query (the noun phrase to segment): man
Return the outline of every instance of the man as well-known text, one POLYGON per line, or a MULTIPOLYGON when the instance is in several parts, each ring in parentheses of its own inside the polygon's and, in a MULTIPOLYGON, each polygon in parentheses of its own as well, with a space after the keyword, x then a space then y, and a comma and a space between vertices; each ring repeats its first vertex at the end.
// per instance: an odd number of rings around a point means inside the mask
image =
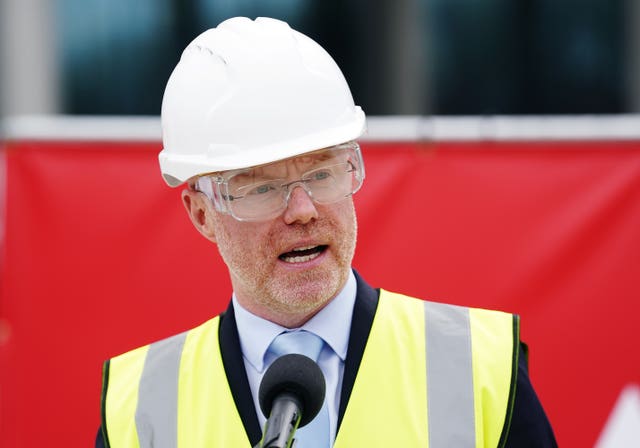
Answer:
POLYGON ((194 227, 216 246, 229 271, 234 295, 225 313, 192 330, 114 358, 105 364, 102 425, 96 445, 118 447, 249 447, 259 445, 265 421, 258 398, 260 382, 269 366, 289 349, 282 349, 282 340, 308 338, 299 351, 317 345, 316 359, 326 379, 326 396, 318 417, 294 434, 300 447, 413 446, 447 447, 484 446, 556 446, 553 433, 529 381, 524 351, 518 339, 518 317, 503 313, 432 303, 372 288, 350 268, 356 244, 357 223, 352 197, 364 180, 364 164, 356 140, 365 129, 365 114, 355 105, 342 73, 328 54, 312 40, 277 20, 234 18, 199 36, 186 48, 167 85, 162 106, 163 144, 159 161, 164 179, 173 187, 186 184, 181 198, 194 227))

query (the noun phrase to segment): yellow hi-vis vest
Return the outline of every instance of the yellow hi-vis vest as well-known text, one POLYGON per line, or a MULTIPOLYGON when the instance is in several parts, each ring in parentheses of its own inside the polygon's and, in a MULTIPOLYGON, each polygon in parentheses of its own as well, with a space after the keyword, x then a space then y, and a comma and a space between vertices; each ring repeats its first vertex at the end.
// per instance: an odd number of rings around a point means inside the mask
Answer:
MULTIPOLYGON (((500 312, 454 306, 419 300, 381 290, 379 303, 352 392, 334 444, 334 448, 375 447, 496 447, 504 444, 510 422, 516 380, 519 331, 517 316, 500 312)), ((219 317, 189 331, 116 357, 105 363, 102 400, 103 414, 102 426, 110 448, 198 448, 202 447, 251 448, 225 375, 218 339, 219 317)))

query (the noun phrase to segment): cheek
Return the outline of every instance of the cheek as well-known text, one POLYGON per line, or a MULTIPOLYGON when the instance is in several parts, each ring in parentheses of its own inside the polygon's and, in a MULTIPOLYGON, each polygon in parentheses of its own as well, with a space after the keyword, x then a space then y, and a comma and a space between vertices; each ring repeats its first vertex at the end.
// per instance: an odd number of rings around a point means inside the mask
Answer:
POLYGON ((334 204, 334 207, 328 211, 326 216, 330 217, 329 222, 331 223, 328 229, 334 236, 333 238, 336 245, 335 249, 341 261, 350 263, 354 253, 357 234, 357 220, 353 201, 350 199, 338 204, 334 204))
POLYGON ((268 247, 268 238, 264 237, 262 232, 259 226, 243 225, 238 225, 236 221, 229 223, 225 221, 223 217, 214 221, 218 248, 222 257, 229 267, 244 265, 249 265, 258 258, 263 258, 261 255, 268 247))
POLYGON ((348 199, 341 203, 339 208, 336 209, 334 215, 334 221, 336 226, 339 227, 345 237, 352 237, 357 232, 357 222, 355 208, 352 199, 348 199))

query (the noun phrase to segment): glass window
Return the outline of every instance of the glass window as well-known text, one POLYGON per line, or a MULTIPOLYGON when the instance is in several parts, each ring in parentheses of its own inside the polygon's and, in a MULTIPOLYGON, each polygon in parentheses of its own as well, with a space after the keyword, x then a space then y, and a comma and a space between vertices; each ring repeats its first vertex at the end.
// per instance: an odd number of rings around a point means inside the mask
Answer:
POLYGON ((625 18, 631 3, 624 0, 409 0, 402 1, 326 0, 57 0, 57 19, 62 59, 63 112, 71 114, 159 114, 164 86, 183 49, 197 34, 227 18, 239 15, 251 17, 268 16, 283 19, 324 46, 342 68, 356 101, 370 115, 403 114, 544 114, 617 113, 631 112, 629 84, 624 84, 630 64, 625 18))

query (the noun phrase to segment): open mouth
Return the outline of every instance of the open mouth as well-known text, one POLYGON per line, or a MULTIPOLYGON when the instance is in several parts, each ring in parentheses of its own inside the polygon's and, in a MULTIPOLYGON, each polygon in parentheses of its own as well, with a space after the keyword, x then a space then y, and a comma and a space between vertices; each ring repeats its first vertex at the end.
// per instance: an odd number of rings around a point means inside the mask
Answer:
POLYGON ((311 246, 298 248, 280 255, 279 258, 281 260, 288 263, 301 263, 309 261, 315 259, 327 249, 328 245, 321 245, 317 246, 311 246))

